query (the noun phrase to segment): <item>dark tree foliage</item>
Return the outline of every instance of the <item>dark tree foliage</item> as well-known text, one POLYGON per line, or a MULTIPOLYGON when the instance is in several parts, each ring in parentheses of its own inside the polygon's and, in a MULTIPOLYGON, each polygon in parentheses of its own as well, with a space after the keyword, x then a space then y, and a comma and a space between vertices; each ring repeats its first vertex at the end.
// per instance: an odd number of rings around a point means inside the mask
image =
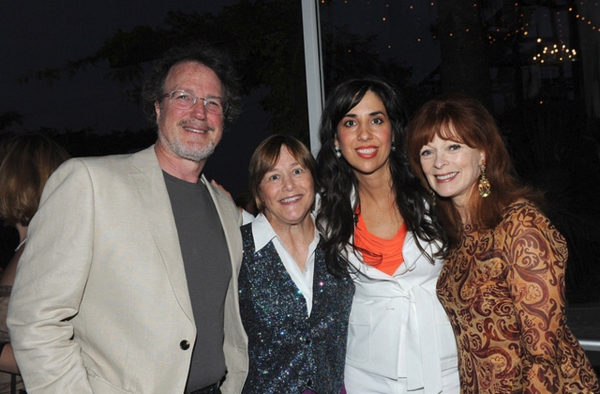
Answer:
POLYGON ((22 125, 23 123, 23 116, 19 113, 15 111, 9 111, 4 113, 0 114, 0 131, 5 130, 12 126, 14 124, 22 125))
MULTIPOLYGON (((521 72, 531 61, 532 53, 522 50, 523 35, 508 34, 527 24, 536 7, 559 7, 555 0, 506 2, 500 9, 491 1, 438 0, 440 16, 437 25, 431 27, 433 37, 439 38, 443 62, 438 68, 416 86, 408 86, 412 70, 404 65, 382 61, 373 44, 376 38, 351 34, 346 26, 324 31, 322 38, 326 93, 336 84, 347 78, 376 75, 384 77, 406 92, 411 114, 425 101, 440 93, 458 90, 468 92, 490 106, 492 94, 510 97, 504 113, 496 114, 514 160, 517 171, 523 179, 546 191, 548 215, 568 240, 570 253, 567 270, 567 294, 571 302, 587 302, 600 300, 600 226, 600 205, 597 201, 600 190, 600 121, 587 115, 581 99, 569 99, 565 91, 566 81, 558 80, 543 86, 536 97, 526 98, 521 72), (490 67, 496 68, 503 76, 490 83, 490 67), (544 107, 536 104, 541 100, 545 102, 544 107)), ((139 101, 139 88, 147 65, 169 47, 201 39, 226 49, 231 53, 240 72, 245 95, 258 90, 265 92, 261 101, 262 109, 270 115, 269 131, 294 135, 308 143, 308 123, 300 1, 280 0, 240 0, 237 4, 224 8, 220 14, 169 12, 160 27, 139 26, 129 31, 118 31, 90 56, 69 62, 63 68, 42 70, 23 77, 23 82, 33 78, 51 81, 71 77, 91 67, 107 67, 106 79, 120 84, 125 99, 135 102, 139 101)), ((100 137, 92 130, 69 131, 43 130, 51 134, 75 156, 84 156, 131 152, 147 146, 156 140, 155 129, 135 131, 117 131, 100 137)), ((0 114, 0 131, 21 123, 23 119, 19 113, 0 114)), ((326 8, 336 0, 326 0, 319 5, 326 8)), ((580 80, 570 81, 580 86, 580 80)))
MULTIPOLYGON (((266 93, 260 102, 263 110, 270 114, 269 132, 293 134, 308 143, 308 118, 306 102, 304 51, 302 33, 302 14, 300 1, 278 0, 242 0, 237 4, 223 8, 221 14, 169 12, 161 27, 138 26, 128 32, 118 31, 111 37, 93 54, 84 58, 69 62, 62 68, 42 70, 26 76, 22 80, 36 79, 53 80, 72 76, 91 67, 108 64, 106 78, 123 86, 123 97, 137 103, 144 71, 149 63, 172 45, 180 45, 197 40, 204 40, 227 50, 233 57, 241 76, 244 93, 248 94, 257 89, 265 89, 266 93)), ((404 85, 411 72, 397 64, 380 62, 378 54, 371 49, 372 38, 365 38, 349 34, 343 28, 324 38, 326 69, 331 70, 326 79, 327 83, 326 90, 333 84, 347 78, 370 74, 387 75, 393 82, 404 85)))
POLYGON ((474 6, 474 2, 459 0, 440 0, 438 4, 438 26, 441 54, 441 62, 440 73, 442 90, 446 92, 463 92, 476 98, 491 109, 491 84, 489 76, 490 63, 486 56, 485 33, 479 8, 474 6))
MULTIPOLYGON (((156 140, 156 130, 151 128, 134 131, 130 130, 120 131, 114 131, 110 133, 100 134, 91 129, 73 130, 59 130, 51 128, 42 128, 36 131, 44 134, 58 143, 73 157, 101 156, 112 154, 123 154, 136 152, 153 144, 156 140)), ((15 132, 3 131, 0 135, 0 160, 2 156, 1 149, 4 142, 16 134, 15 132)))

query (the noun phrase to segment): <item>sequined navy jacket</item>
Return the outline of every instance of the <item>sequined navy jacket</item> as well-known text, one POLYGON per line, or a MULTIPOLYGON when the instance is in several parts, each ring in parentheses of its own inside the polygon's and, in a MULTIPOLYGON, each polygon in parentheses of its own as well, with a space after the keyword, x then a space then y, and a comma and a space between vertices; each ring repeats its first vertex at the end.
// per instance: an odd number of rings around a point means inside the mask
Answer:
POLYGON ((250 367, 243 393, 261 394, 274 393, 297 394, 309 389, 319 394, 339 394, 342 387, 349 317, 354 287, 349 277, 336 278, 327 271, 321 240, 315 251, 315 258, 312 313, 308 316, 305 299, 286 270, 272 242, 255 252, 251 224, 242 227, 244 256, 239 276, 239 298, 242 320, 248 336, 248 348, 250 367))

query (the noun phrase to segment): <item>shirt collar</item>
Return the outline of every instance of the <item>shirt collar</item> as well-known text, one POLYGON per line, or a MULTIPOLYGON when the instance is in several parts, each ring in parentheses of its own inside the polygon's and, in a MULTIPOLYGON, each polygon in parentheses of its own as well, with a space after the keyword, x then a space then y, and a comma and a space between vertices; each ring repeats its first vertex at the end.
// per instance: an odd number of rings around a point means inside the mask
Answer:
POLYGON ((277 235, 270 224, 265 216, 260 212, 253 221, 252 224, 252 232, 254 240, 254 245, 256 251, 260 250, 270 242, 273 238, 277 237, 277 235))
MULTIPOLYGON (((252 232, 254 240, 254 245, 256 251, 260 250, 268 244, 272 240, 275 238, 280 239, 276 233, 263 213, 259 213, 253 221, 252 224, 252 232)), ((319 233, 315 224, 314 238, 313 243, 317 244, 320 237, 319 233)), ((310 215, 314 225, 315 223, 315 218, 313 212, 310 215)))

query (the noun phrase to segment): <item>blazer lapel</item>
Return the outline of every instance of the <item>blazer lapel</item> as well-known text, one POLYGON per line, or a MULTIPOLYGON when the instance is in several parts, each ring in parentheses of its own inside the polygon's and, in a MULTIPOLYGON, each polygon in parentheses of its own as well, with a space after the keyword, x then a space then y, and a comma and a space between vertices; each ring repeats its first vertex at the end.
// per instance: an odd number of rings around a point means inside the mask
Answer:
POLYGON ((162 257, 162 261, 165 266, 173 291, 182 309, 192 323, 194 320, 182 256, 176 226, 168 193, 166 187, 163 174, 152 146, 151 147, 132 156, 132 166, 134 170, 131 174, 131 178, 136 188, 140 207, 146 219, 147 225, 152 237, 152 241, 162 257))
MULTIPOLYGON (((232 274, 236 277, 238 276, 242 257, 242 244, 240 228, 242 221, 241 213, 237 209, 233 202, 229 198, 219 194, 215 191, 203 174, 200 179, 206 186, 217 210, 226 239, 229 253, 232 265, 232 274)), ((233 281, 235 285, 237 293, 237 281, 233 281)))

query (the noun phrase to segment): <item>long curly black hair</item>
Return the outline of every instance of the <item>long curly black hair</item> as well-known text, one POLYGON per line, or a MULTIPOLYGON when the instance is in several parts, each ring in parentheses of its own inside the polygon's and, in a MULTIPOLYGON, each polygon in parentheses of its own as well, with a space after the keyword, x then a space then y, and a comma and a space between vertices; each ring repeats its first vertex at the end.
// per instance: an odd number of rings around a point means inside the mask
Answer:
MULTIPOLYGON (((317 176, 320 186, 320 199, 317 223, 325 239, 324 247, 330 271, 335 274, 344 275, 349 271, 348 263, 344 260, 336 258, 349 244, 357 251, 351 241, 355 224, 355 210, 360 203, 358 193, 358 181, 351 167, 345 159, 336 157, 335 144, 338 124, 350 110, 358 104, 369 91, 378 96, 383 102, 392 126, 392 138, 396 148, 390 152, 389 163, 397 206, 407 226, 418 238, 426 242, 439 241, 446 246, 446 239, 442 228, 434 218, 431 208, 433 204, 432 197, 412 171, 404 146, 405 136, 408 119, 405 109, 404 98, 396 88, 386 81, 376 77, 368 77, 360 79, 351 79, 337 86, 327 99, 320 122, 319 135, 321 147, 317 157, 317 176), (352 200, 353 192, 356 197, 352 200)), ((433 264, 433 256, 427 255, 418 241, 417 246, 433 264)), ((443 249, 438 255, 443 255, 443 249)))

